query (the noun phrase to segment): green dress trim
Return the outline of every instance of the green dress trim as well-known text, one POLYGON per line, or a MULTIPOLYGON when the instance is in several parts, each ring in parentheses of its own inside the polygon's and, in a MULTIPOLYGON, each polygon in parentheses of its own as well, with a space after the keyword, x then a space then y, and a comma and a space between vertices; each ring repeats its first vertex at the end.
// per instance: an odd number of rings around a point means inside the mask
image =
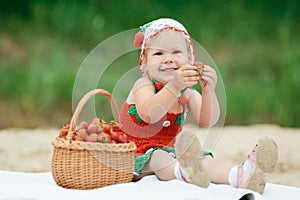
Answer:
MULTIPOLYGON (((135 157, 135 172, 140 175, 141 174, 143 169, 151 157, 152 153, 157 150, 163 150, 174 155, 175 158, 176 156, 175 149, 171 147, 167 146, 165 147, 155 147, 151 149, 148 150, 145 154, 138 156, 135 157)), ((214 158, 214 155, 211 153, 213 152, 203 151, 203 156, 207 156, 208 155, 214 158)))
POLYGON ((128 114, 135 116, 139 124, 143 122, 143 121, 140 117, 137 112, 136 106, 134 105, 130 106, 130 107, 128 111, 128 114))

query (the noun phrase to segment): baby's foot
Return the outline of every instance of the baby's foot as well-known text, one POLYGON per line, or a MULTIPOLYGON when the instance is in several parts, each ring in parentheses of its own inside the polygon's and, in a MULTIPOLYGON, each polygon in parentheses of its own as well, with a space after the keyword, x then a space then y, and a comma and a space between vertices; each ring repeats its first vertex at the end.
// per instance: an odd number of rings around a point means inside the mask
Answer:
POLYGON ((238 167, 237 178, 237 188, 246 188, 261 193, 263 193, 266 183, 265 179, 267 174, 271 172, 274 168, 277 162, 278 158, 278 151, 276 143, 272 139, 267 137, 262 137, 258 142, 251 153, 248 156, 247 161, 238 167))
POLYGON ((175 148, 176 156, 182 168, 187 176, 187 180, 184 181, 206 188, 210 184, 210 180, 206 171, 203 165, 203 159, 202 150, 200 142, 196 136, 196 135, 190 132, 184 131, 183 131, 176 137, 175 148))

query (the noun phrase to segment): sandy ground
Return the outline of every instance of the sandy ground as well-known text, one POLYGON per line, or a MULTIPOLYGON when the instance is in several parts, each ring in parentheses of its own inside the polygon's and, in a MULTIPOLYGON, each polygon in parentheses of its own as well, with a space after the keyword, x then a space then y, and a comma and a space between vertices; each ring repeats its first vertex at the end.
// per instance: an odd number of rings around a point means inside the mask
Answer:
MULTIPOLYGON (((251 126, 232 126, 224 127, 220 138, 214 150, 215 158, 231 161, 229 162, 240 163, 244 161, 249 152, 253 147, 259 138, 266 135, 273 138, 279 146, 279 158, 278 163, 275 169, 268 179, 268 182, 292 186, 300 187, 300 157, 298 153, 300 152, 300 129, 292 129, 284 128, 274 125, 255 125, 251 126)), ((58 129, 11 129, 0 130, 0 170, 18 171, 25 172, 40 172, 51 171, 51 159, 53 148, 50 142, 54 139, 58 133, 58 129)))

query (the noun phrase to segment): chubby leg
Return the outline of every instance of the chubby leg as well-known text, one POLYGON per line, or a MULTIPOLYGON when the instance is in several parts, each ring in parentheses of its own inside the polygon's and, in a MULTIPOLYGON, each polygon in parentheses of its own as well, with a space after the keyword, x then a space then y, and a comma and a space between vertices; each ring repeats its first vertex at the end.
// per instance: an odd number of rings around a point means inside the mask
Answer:
POLYGON ((176 178, 174 174, 174 168, 177 161, 171 154, 163 150, 157 150, 153 152, 150 159, 143 170, 143 174, 141 175, 153 174, 153 173, 161 180, 168 181, 166 180, 171 180, 176 178))
POLYGON ((250 154, 245 162, 239 165, 234 166, 233 164, 207 156, 203 157, 200 143, 197 137, 193 133, 187 132, 183 132, 176 137, 175 149, 178 161, 168 152, 161 150, 154 151, 150 159, 144 168, 143 173, 140 177, 154 173, 160 180, 171 180, 177 178, 175 175, 177 166, 183 178, 181 180, 203 187, 207 187, 211 180, 211 182, 219 184, 229 184, 235 187, 242 188, 247 188, 255 191, 261 193, 264 191, 265 185, 265 175, 273 170, 278 159, 278 151, 276 143, 271 138, 265 137, 261 138, 250 154), (177 164, 179 160, 180 165, 177 164))
POLYGON ((211 180, 211 182, 218 184, 229 184, 228 177, 229 179, 229 173, 230 171, 235 165, 225 161, 213 158, 210 156, 205 156, 203 162, 203 164, 206 169, 211 180))

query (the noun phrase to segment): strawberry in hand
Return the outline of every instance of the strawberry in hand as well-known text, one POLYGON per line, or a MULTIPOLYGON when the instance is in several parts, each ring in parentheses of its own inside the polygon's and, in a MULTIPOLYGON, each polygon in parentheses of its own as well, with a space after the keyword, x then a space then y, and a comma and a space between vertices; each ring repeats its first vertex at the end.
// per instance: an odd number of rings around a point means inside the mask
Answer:
POLYGON ((200 76, 200 84, 203 91, 205 90, 210 91, 214 91, 217 83, 217 75, 215 69, 207 65, 203 65, 202 70, 200 76))

